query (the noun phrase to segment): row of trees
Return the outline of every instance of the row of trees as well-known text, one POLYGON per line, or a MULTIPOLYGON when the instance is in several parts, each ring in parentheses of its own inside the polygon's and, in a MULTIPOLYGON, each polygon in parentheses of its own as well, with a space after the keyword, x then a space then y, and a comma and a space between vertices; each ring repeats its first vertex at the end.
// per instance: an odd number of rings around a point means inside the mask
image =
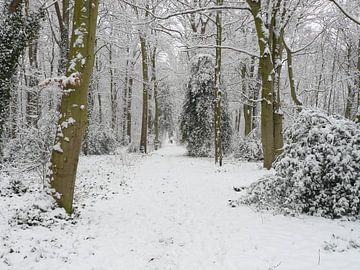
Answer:
MULTIPOLYGON (((193 0, 180 1, 168 0, 129 1, 125 0, 99 2, 94 0, 58 1, 46 3, 42 5, 13 0, 1 3, 5 11, 1 18, 4 32, 0 39, 0 66, 3 70, 0 80, 1 93, 0 112, 2 147, 8 139, 25 144, 29 130, 39 133, 43 126, 56 128, 56 134, 48 136, 41 158, 43 167, 49 145, 52 153, 47 173, 53 186, 60 195, 57 200, 71 213, 76 170, 82 139, 85 133, 84 153, 100 153, 113 142, 135 143, 143 153, 149 152, 149 146, 159 147, 163 135, 174 132, 174 115, 179 115, 185 98, 180 128, 184 139, 190 146, 190 155, 209 155, 209 149, 214 149, 215 161, 222 163, 223 151, 228 149, 231 133, 243 132, 245 136, 260 132, 264 155, 264 166, 269 169, 283 146, 282 131, 288 120, 283 115, 292 115, 303 106, 319 107, 331 113, 340 113, 353 120, 360 103, 359 83, 360 55, 359 28, 354 17, 345 10, 356 11, 356 1, 274 0, 253 1, 193 0), (206 134, 194 132, 196 123, 208 123, 206 134), (40 17, 46 20, 39 35, 40 17), (200 112, 199 105, 205 118, 195 118, 200 112), (38 86, 40 80, 55 77, 46 81, 38 86), (198 138, 212 139, 197 143, 198 138), (60 116, 57 126, 53 121, 60 116), (15 43, 20 47, 13 51, 15 43), (59 105, 60 111, 58 117, 56 112, 59 105), (10 106, 10 114, 5 114, 10 106), (93 147, 101 139, 98 147, 93 147)), ((5 149, 2 156, 9 159, 11 151, 5 149)))

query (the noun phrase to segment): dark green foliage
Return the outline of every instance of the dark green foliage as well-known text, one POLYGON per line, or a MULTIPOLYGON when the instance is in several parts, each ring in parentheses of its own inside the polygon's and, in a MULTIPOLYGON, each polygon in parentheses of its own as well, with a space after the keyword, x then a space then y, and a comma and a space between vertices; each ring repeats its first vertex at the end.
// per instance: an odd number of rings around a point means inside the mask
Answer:
MULTIPOLYGON (((212 150, 214 146, 214 74, 215 70, 213 57, 209 55, 199 55, 194 58, 191 65, 191 76, 187 86, 187 91, 182 113, 180 117, 180 129, 183 143, 187 143, 187 149, 190 156, 208 156, 212 154, 212 150)), ((222 143, 224 154, 230 147, 232 133, 230 124, 230 120, 227 108, 226 96, 223 92, 222 99, 222 143)))
POLYGON ((8 107, 10 100, 12 84, 12 80, 17 68, 19 58, 25 49, 28 43, 36 37, 40 28, 40 21, 44 14, 43 9, 25 16, 23 12, 23 0, 15 10, 10 11, 9 6, 9 1, 7 1, 4 8, 2 21, 0 23, 0 146, 4 127, 7 116, 8 107))

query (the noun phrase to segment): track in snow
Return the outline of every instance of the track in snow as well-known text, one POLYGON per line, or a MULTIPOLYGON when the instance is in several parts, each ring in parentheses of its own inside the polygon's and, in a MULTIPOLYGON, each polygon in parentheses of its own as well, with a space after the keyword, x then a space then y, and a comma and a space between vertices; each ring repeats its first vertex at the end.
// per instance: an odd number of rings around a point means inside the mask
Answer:
MULTIPOLYGON (((185 148, 170 145, 149 155, 137 156, 131 169, 113 175, 106 183, 107 189, 113 193, 105 199, 82 198, 89 205, 81 210, 81 221, 74 226, 66 229, 63 237, 68 239, 63 243, 64 248, 72 246, 72 252, 65 261, 59 257, 40 259, 38 263, 28 265, 30 269, 46 269, 50 262, 54 269, 92 269, 96 270, 127 269, 177 269, 192 270, 209 269, 264 270, 271 269, 296 270, 317 269, 336 270, 340 269, 353 270, 358 269, 360 262, 360 249, 351 249, 344 252, 328 252, 323 249, 325 241, 344 246, 352 239, 360 240, 360 223, 334 221, 312 217, 293 217, 275 216, 270 213, 258 213, 247 207, 230 208, 227 200, 238 198, 232 186, 247 185, 267 173, 254 163, 230 163, 219 169, 210 159, 198 159, 185 156, 185 148), (127 185, 124 189, 124 180, 127 185)), ((87 181, 91 181, 91 171, 100 164, 104 164, 105 171, 121 169, 121 163, 114 157, 109 156, 93 159, 90 165, 83 159, 80 169, 80 177, 84 177, 86 165, 90 168, 87 181)), ((55 230, 54 235, 63 233, 55 230)), ((81 184, 87 182, 83 178, 81 184)))

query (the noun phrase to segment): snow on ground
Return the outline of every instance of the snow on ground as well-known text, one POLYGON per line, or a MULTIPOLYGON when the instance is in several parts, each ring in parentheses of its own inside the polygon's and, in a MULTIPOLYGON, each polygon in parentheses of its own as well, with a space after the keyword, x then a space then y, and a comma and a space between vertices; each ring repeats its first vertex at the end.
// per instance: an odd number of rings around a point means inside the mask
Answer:
POLYGON ((226 162, 222 168, 215 167, 212 160, 186 157, 184 148, 171 145, 149 155, 129 154, 81 158, 78 175, 75 216, 69 220, 60 220, 47 227, 39 226, 9 225, 8 221, 17 209, 40 199, 31 194, 9 197, 0 197, 0 269, 53 269, 95 270, 128 269, 178 269, 193 270, 207 269, 266 270, 270 269, 295 270, 319 269, 334 270, 344 269, 348 270, 359 269, 360 261, 360 223, 304 216, 296 217, 287 217, 264 212, 259 213, 246 206, 235 208, 229 207, 228 201, 239 196, 233 189, 234 186, 248 185, 266 173, 258 164, 248 163, 226 162))

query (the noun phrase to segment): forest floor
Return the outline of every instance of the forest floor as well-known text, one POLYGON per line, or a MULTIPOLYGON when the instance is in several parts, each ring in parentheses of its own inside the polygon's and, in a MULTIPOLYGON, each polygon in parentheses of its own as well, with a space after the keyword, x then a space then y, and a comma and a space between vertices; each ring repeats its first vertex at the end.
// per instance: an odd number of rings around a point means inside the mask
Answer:
POLYGON ((46 208, 48 197, 39 191, 39 184, 29 176, 29 191, 21 195, 0 195, 0 269, 39 270, 45 269, 102 270, 164 269, 205 270, 213 269, 260 270, 278 269, 283 270, 340 270, 358 270, 360 263, 360 222, 333 220, 316 217, 301 216, 295 217, 275 215, 270 212, 257 212, 248 206, 230 207, 228 201, 240 197, 233 187, 248 185, 267 173, 259 164, 227 161, 222 168, 215 166, 212 160, 186 157, 184 147, 170 145, 148 155, 126 154, 92 157, 81 157, 76 190, 76 208, 74 217, 69 220, 59 219, 46 208), (38 223, 31 227, 26 222, 30 215, 38 223))

